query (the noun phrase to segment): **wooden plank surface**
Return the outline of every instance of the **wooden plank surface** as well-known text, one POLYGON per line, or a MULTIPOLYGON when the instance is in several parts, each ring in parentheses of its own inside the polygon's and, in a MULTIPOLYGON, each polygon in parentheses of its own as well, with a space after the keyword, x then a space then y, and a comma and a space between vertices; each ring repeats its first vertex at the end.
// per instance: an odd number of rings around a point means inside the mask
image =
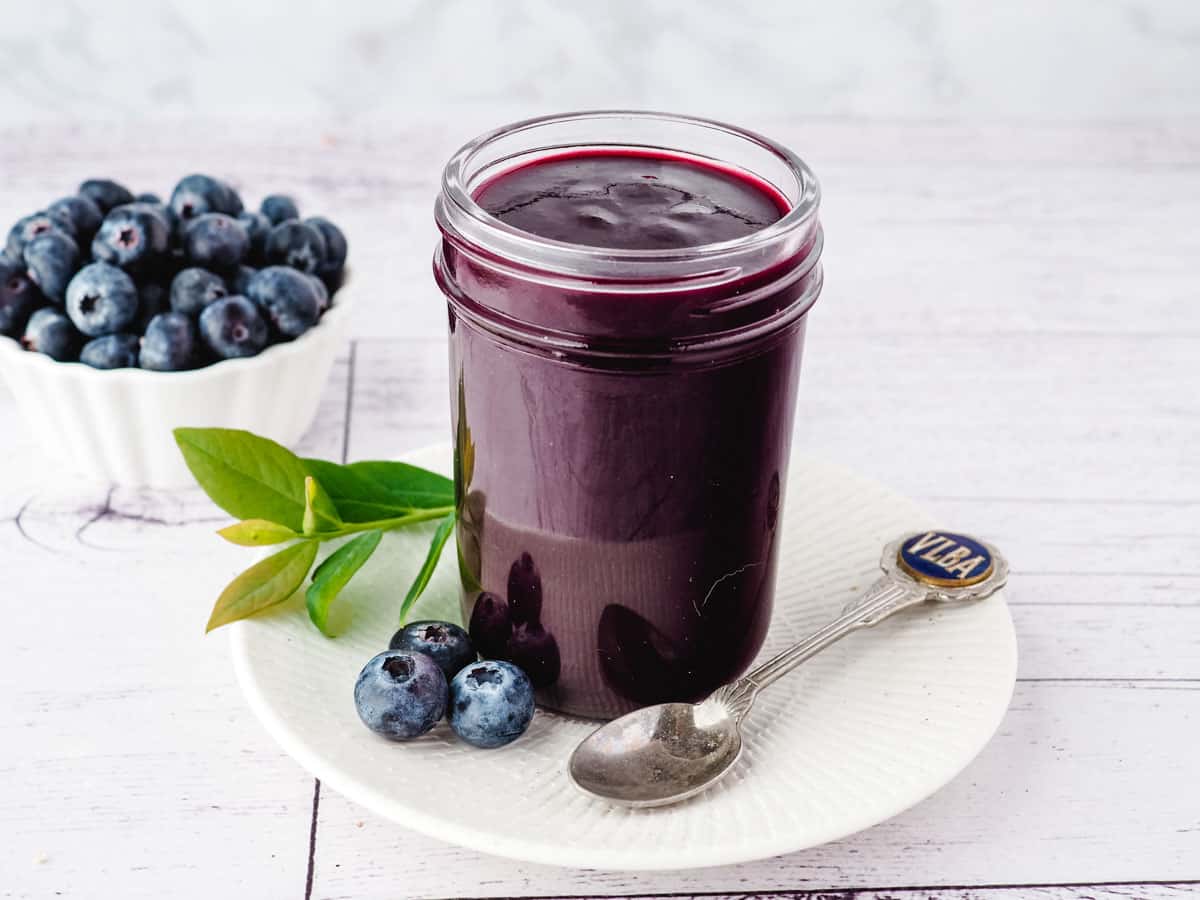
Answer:
MULTIPOLYGON (((993 126, 755 122, 809 155, 824 178, 829 288, 813 316, 801 387, 797 449, 848 465, 919 499, 947 522, 992 537, 1013 559, 1012 609, 1021 645, 1020 684, 1002 731, 969 770, 926 803, 857 837, 788 857, 715 870, 637 875, 530 867, 445 846, 378 819, 315 784, 254 722, 235 687, 223 638, 201 636, 210 601, 246 556, 210 535, 223 518, 197 490, 166 494, 85 483, 46 468, 20 428, 10 396, 0 392, 0 546, 8 624, 0 655, 1 896, 176 896, 299 897, 578 896, 820 891, 834 897, 959 899, 1200 896, 1200 641, 1200 299, 1192 271, 1200 250, 1200 126, 993 126), (880 431, 891 436, 884 454, 867 440, 880 431)), ((237 132, 218 143, 181 128, 151 135, 134 161, 117 150, 130 135, 43 128, 0 140, 0 170, 15 176, 0 202, 4 222, 66 190, 84 173, 109 171, 163 190, 181 163, 238 173, 244 184, 294 187, 309 206, 347 223, 361 301, 353 330, 303 450, 332 458, 384 457, 446 438, 447 381, 441 304, 427 272, 437 164, 464 134, 434 122, 402 132, 268 134, 251 146, 237 132), (31 140, 56 152, 27 153, 31 140)))

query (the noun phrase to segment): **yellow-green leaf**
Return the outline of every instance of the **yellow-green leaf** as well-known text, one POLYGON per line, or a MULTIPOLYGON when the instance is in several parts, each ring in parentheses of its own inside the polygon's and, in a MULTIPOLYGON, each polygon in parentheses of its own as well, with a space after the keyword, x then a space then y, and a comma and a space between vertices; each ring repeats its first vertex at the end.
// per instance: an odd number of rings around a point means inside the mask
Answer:
POLYGON ((302 523, 302 527, 304 535, 313 535, 320 531, 334 531, 340 529, 343 524, 333 503, 316 479, 310 475, 305 477, 304 487, 305 495, 305 508, 302 523))
POLYGON ((288 547, 256 564, 235 578, 224 590, 216 602, 206 629, 209 632, 228 623, 246 618, 264 609, 288 599, 300 586, 316 558, 318 546, 316 541, 303 541, 288 547))
POLYGON ((259 518, 279 523, 293 529, 300 529, 305 505, 304 490, 305 467, 297 457, 278 443, 245 431, 215 428, 179 428, 174 431, 175 439, 192 474, 211 499, 224 510, 239 519, 259 518))
POLYGON ((261 519, 249 519, 220 529, 217 533, 229 542, 243 546, 261 546, 282 543, 296 539, 301 536, 291 529, 277 523, 261 519))
POLYGON ((435 570, 445 544, 454 528, 456 516, 452 513, 439 522, 432 538, 429 550, 420 570, 409 589, 403 602, 400 614, 400 623, 404 624, 406 618, 412 607, 428 585, 435 570))
POLYGON ((333 636, 328 629, 328 617, 333 602, 353 576, 370 557, 382 539, 382 531, 372 530, 361 534, 341 546, 318 566, 313 575, 313 581, 306 593, 307 608, 311 620, 328 638, 333 636))

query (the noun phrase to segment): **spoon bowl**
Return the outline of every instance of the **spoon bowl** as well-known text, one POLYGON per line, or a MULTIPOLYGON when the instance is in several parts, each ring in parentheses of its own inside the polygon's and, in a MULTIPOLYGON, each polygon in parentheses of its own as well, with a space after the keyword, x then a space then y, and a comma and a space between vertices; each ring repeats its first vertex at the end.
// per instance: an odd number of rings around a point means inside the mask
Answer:
POLYGON ((652 807, 676 802, 701 792, 721 777, 736 763, 743 746, 736 719, 724 704, 711 700, 700 703, 667 703, 639 709, 602 726, 577 747, 569 762, 569 774, 576 785, 589 794, 630 807, 652 807))

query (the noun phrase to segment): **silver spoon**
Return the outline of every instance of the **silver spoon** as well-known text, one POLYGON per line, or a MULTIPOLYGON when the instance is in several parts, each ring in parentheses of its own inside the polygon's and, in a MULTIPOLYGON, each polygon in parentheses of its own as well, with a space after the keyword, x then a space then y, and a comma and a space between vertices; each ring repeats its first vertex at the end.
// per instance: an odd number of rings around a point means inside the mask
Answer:
POLYGON ((742 749, 740 727, 759 691, 794 670, 797 666, 853 631, 874 625, 904 609, 927 602, 959 602, 987 598, 1005 584, 1009 568, 993 546, 961 534, 931 531, 909 535, 886 546, 880 564, 885 574, 860 597, 848 604, 836 620, 698 703, 666 703, 639 709, 603 725, 580 743, 569 760, 569 777, 584 792, 619 805, 649 807, 668 805, 702 792, 731 770, 742 749))

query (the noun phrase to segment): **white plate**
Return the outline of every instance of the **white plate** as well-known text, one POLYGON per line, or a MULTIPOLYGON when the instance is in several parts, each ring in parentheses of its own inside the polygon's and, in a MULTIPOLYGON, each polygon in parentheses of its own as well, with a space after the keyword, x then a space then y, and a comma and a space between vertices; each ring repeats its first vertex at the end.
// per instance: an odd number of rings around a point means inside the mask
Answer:
MULTIPOLYGON (((957 775, 983 747, 1005 716, 1016 676, 1016 643, 1009 612, 1000 594, 972 606, 921 608, 854 635, 814 658, 760 697, 745 726, 745 750, 734 771, 712 790, 677 806, 654 810, 621 809, 581 795, 568 781, 564 766, 573 747, 595 727, 594 723, 539 711, 528 733, 509 747, 483 752, 458 741, 444 723, 416 743, 396 744, 374 736, 357 719, 352 698, 353 683, 364 662, 387 645, 402 595, 426 548, 430 530, 389 535, 339 601, 353 608, 353 621, 338 639, 325 639, 309 624, 298 597, 276 612, 232 626, 232 649, 238 677, 254 711, 287 752, 331 788, 405 827, 482 852, 551 865, 626 870, 674 869, 732 864, 791 852, 850 835, 892 817, 926 798, 957 775)), ((878 560, 883 544, 907 531, 940 526, 970 528, 970 523, 936 523, 911 502, 840 467, 802 459, 794 463, 786 501, 776 610, 764 654, 776 651, 824 623, 879 575, 878 560)), ((454 553, 446 553, 417 617, 458 618, 454 553)), ((451 456, 447 447, 407 455, 412 462, 447 471, 451 456)))

